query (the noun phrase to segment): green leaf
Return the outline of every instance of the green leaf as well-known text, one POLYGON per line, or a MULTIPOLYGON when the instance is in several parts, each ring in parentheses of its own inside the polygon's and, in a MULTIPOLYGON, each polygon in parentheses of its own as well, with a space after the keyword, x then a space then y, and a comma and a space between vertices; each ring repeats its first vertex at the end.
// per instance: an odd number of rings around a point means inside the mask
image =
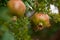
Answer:
POLYGON ((6 31, 3 36, 2 40, 15 40, 13 35, 8 31, 6 31))
POLYGON ((0 20, 6 21, 10 20, 10 16, 8 15, 9 13, 8 14, 9 11, 7 7, 0 7, 0 20))

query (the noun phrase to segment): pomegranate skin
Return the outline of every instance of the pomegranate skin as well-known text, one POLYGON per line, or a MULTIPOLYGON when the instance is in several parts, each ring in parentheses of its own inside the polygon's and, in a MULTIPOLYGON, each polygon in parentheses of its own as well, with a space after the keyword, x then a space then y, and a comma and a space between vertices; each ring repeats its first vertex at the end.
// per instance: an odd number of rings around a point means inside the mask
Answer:
POLYGON ((33 22, 33 26, 34 24, 35 26, 34 30, 35 29, 41 30, 45 28, 49 28, 50 26, 50 20, 48 19, 50 19, 48 15, 49 14, 44 14, 40 12, 39 13, 37 12, 31 17, 31 21, 33 22))
POLYGON ((7 5, 10 10, 12 13, 12 14, 22 16, 24 16, 25 10, 26 12, 26 7, 24 3, 20 0, 11 0, 9 1, 8 1, 7 5))

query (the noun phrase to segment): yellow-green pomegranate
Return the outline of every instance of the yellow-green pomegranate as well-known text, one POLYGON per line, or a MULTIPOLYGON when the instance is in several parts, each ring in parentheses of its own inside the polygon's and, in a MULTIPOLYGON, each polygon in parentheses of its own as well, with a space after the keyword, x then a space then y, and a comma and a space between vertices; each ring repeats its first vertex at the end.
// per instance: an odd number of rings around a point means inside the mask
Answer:
POLYGON ((37 13, 39 12, 37 12, 31 17, 31 21, 34 23, 32 24, 36 26, 35 29, 37 29, 41 30, 46 27, 50 27, 50 25, 49 16, 47 14, 43 14, 42 12, 37 13))

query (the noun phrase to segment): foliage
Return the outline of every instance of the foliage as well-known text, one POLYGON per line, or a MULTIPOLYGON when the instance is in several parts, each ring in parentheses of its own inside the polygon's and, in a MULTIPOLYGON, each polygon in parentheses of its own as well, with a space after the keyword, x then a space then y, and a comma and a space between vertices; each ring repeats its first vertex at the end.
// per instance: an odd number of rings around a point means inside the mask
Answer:
MULTIPOLYGON (((0 0, 0 38, 1 40, 30 40, 35 38, 33 38, 34 36, 37 36, 40 37, 42 40, 45 40, 50 37, 51 35, 53 35, 57 30, 60 29, 60 26, 59 25, 60 25, 60 14, 52 14, 52 13, 51 14, 49 9, 50 9, 50 4, 54 4, 56 6, 57 6, 60 12, 60 5, 59 4, 60 4, 60 0, 22 0, 25 3, 27 9, 26 9, 26 12, 24 17, 17 17, 17 20, 16 21, 12 20, 13 17, 13 15, 12 16, 10 10, 8 9, 8 7, 7 7, 7 3, 9 0, 0 0), (50 16, 50 23, 51 23, 51 25, 50 28, 46 28, 40 31, 35 31, 32 29, 33 26, 32 25, 30 18, 31 18, 31 16, 33 16, 34 15, 34 12, 42 12, 48 14, 50 16), (29 15, 27 16, 27 15, 29 15), (46 7, 47 7, 47 8, 46 7), (32 37, 33 36, 33 37, 32 37), (32 37, 32 38, 31 37, 32 37)), ((34 24, 33 24, 34 25, 34 24)))

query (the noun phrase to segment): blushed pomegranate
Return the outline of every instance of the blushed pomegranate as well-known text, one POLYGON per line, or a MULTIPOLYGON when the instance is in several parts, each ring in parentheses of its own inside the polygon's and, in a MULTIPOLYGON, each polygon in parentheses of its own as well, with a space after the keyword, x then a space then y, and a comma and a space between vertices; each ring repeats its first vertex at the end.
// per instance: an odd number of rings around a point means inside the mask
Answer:
POLYGON ((22 0, 11 0, 9 1, 8 1, 7 5, 11 12, 15 15, 23 16, 26 10, 26 7, 22 0))

